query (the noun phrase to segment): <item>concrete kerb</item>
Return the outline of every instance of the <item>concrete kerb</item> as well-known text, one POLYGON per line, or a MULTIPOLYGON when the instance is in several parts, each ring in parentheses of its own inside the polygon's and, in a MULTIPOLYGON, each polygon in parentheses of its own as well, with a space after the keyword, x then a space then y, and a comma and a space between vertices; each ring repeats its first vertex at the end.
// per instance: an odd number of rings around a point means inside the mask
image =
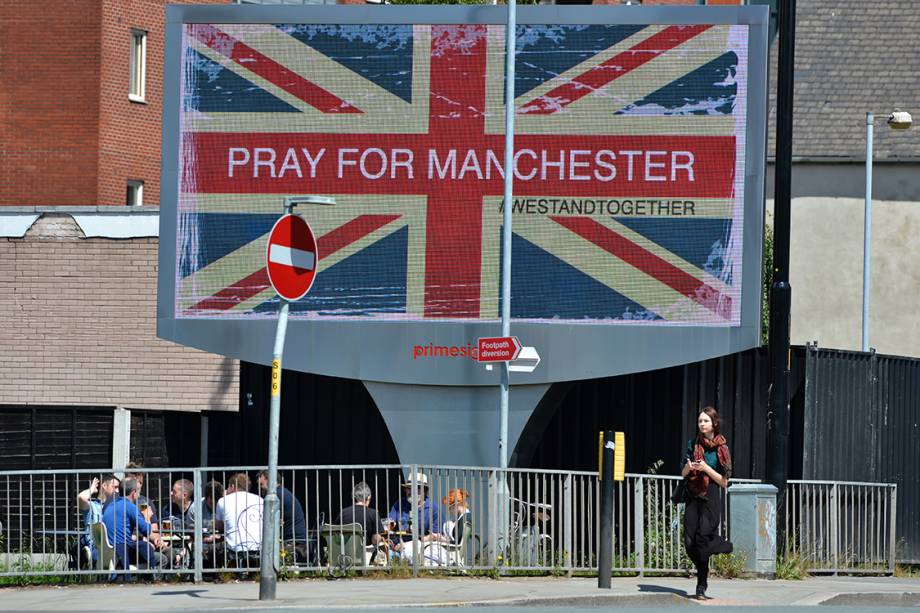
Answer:
MULTIPOLYGON (((35 611, 41 610, 96 611, 102 603, 130 603, 131 611, 202 611, 220 609, 351 609, 540 606, 571 607, 696 605, 685 596, 693 592, 694 579, 666 577, 614 578, 611 590, 599 590, 595 578, 506 578, 498 579, 452 577, 443 578, 397 579, 298 580, 278 583, 278 600, 271 602, 259 602, 257 582, 214 584, 155 584, 121 585, 100 584, 57 587, 8 588, 0 590, 0 610, 35 611)), ((708 593, 715 598, 705 604, 736 605, 901 604, 920 601, 920 580, 892 578, 822 577, 796 581, 738 580, 712 580, 708 593)))

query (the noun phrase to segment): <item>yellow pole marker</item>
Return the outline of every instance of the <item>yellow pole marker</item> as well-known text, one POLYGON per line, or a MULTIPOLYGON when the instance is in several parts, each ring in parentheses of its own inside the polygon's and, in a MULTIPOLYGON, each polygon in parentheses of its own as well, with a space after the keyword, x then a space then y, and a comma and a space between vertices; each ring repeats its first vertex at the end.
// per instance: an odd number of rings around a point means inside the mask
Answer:
POLYGON ((614 441, 614 481, 625 481, 625 466, 626 462, 625 449, 625 433, 621 432, 615 432, 614 441))
POLYGON ((280 396, 281 365, 281 361, 275 358, 272 362, 271 387, 271 396, 280 396))

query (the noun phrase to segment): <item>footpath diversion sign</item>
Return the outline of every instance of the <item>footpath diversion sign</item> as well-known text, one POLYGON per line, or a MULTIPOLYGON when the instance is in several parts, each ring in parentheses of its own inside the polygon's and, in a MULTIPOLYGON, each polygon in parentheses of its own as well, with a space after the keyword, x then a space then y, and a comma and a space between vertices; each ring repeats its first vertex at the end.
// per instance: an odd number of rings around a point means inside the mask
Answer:
POLYGON ((274 226, 269 237, 266 262, 268 276, 272 286, 283 299, 290 301, 296 301, 305 296, 312 286, 316 275, 316 264, 318 260, 318 248, 315 236, 309 224, 299 216, 289 214, 281 217, 274 226))
POLYGON ((517 358, 523 348, 517 337, 513 336, 507 337, 487 337, 478 339, 478 356, 477 358, 479 362, 495 362, 512 361, 517 358))

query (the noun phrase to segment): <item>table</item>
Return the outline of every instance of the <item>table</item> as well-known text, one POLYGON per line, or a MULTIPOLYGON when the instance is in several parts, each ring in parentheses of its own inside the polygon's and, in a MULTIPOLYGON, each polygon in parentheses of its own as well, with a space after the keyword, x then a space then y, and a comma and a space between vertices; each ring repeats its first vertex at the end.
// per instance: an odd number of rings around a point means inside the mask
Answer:
POLYGON ((44 529, 38 530, 35 533, 45 536, 63 537, 88 535, 88 531, 85 529, 80 530, 76 529, 44 529))

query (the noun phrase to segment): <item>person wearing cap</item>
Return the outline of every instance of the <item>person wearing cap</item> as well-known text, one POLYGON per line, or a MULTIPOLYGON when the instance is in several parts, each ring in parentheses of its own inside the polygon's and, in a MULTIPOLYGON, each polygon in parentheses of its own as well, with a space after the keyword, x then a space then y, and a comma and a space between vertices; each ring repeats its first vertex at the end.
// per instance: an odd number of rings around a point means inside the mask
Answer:
POLYGON ((433 533, 439 532, 441 525, 439 506, 428 498, 428 478, 424 473, 415 473, 408 481, 402 484, 400 500, 394 504, 388 515, 390 522, 396 524, 398 530, 403 533, 393 549, 400 552, 404 541, 411 541, 412 523, 418 524, 418 537, 424 537, 433 533), (417 496, 416 500, 411 500, 413 483, 417 489, 417 496))

